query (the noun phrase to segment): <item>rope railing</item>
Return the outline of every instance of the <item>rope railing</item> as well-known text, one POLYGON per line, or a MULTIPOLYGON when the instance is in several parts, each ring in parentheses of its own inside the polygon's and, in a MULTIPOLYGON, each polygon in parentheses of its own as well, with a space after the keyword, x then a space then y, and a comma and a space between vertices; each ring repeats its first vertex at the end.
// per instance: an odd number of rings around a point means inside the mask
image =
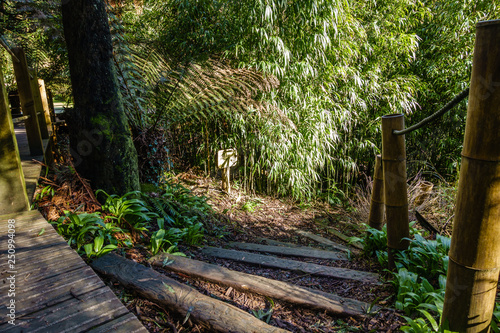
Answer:
POLYGON ((399 135, 403 135, 411 132, 420 128, 438 118, 454 107, 458 104, 469 95, 469 88, 466 88, 460 93, 451 100, 451 101, 438 111, 430 116, 424 119, 420 122, 412 126, 402 130, 394 130, 392 134, 399 135))

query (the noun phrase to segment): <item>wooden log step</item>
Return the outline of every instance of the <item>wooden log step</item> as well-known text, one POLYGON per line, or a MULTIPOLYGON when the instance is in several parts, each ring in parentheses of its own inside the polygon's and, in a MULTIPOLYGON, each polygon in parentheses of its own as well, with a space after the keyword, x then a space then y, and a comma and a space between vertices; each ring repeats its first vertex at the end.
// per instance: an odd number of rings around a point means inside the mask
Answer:
POLYGON ((330 233, 334 235, 336 237, 342 240, 347 243, 348 243, 348 245, 352 246, 360 250, 363 250, 364 248, 362 244, 358 242, 351 242, 350 237, 349 237, 338 231, 337 230, 330 227, 327 227, 326 230, 330 233))
POLYGON ((305 257, 312 258, 322 259, 339 260, 349 260, 345 254, 338 252, 334 252, 315 249, 308 247, 295 247, 291 248, 283 246, 277 246, 258 244, 250 243, 234 242, 230 242, 229 246, 239 249, 244 250, 248 250, 282 255, 287 256, 305 257))
POLYGON ((328 239, 318 235, 305 231, 296 229, 295 232, 301 235, 317 242, 327 247, 341 251, 348 252, 358 252, 355 250, 349 249, 349 248, 343 245, 334 242, 328 239))
POLYGON ((192 288, 157 272, 151 269, 115 254, 110 253, 94 261, 91 265, 94 269, 103 274, 114 278, 125 286, 132 289, 143 297, 162 305, 185 316, 189 315, 194 321, 206 326, 212 331, 223 332, 262 333, 284 333, 289 331, 269 325, 246 312, 236 307, 204 295, 192 288))
POLYGON ((257 236, 256 241, 269 245, 279 246, 294 247, 299 247, 301 246, 293 243, 291 243, 278 241, 266 238, 260 237, 258 237, 257 236))
POLYGON ((337 315, 343 316, 364 317, 370 305, 366 303, 351 299, 341 297, 337 295, 326 293, 309 288, 298 286, 288 283, 250 274, 234 271, 220 266, 199 261, 179 256, 174 256, 170 254, 162 253, 149 259, 150 264, 172 272, 181 273, 194 277, 224 285, 245 292, 249 291, 261 295, 313 309, 323 311, 337 315))
POLYGON ((353 270, 349 269, 326 266, 303 262, 294 260, 282 259, 274 257, 251 253, 233 250, 229 250, 211 247, 205 247, 202 251, 204 254, 224 259, 228 259, 268 267, 289 270, 300 271, 314 275, 332 277, 342 279, 346 279, 355 280, 368 283, 381 284, 378 281, 378 274, 353 270))

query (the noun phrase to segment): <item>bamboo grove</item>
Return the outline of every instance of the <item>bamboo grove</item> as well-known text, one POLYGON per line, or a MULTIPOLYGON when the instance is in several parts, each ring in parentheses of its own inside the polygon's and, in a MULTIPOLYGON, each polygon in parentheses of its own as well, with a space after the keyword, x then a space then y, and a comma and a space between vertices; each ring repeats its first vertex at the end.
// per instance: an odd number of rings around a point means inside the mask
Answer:
MULTIPOLYGON (((333 201, 359 180, 359 175, 372 169, 373 155, 380 152, 380 117, 385 114, 405 113, 409 123, 416 122, 438 109, 442 103, 466 87, 470 76, 475 23, 480 20, 500 18, 499 1, 484 0, 455 2, 427 0, 346 1, 340 0, 198 0, 126 1, 110 1, 108 14, 114 35, 115 60, 130 123, 139 155, 143 182, 154 182, 175 163, 185 161, 213 176, 217 171, 214 160, 217 149, 237 148, 240 162, 235 172, 236 180, 247 190, 301 198, 322 197, 333 201)), ((450 177, 456 176, 465 122, 465 103, 445 118, 431 133, 418 131, 407 138, 410 173, 422 169, 450 177)), ((33 19, 15 29, 31 31, 34 39, 49 27, 57 32, 59 13, 46 2, 32 0, 30 4, 45 16, 25 13, 33 19)), ((42 73, 50 68, 48 64, 65 61, 43 41, 36 44, 41 56, 34 60, 42 73)), ((15 31, 6 29, 3 35, 14 40, 20 36, 15 31)), ((4 11, 15 5, 15 1, 5 1, 4 11)), ((58 83, 65 80, 65 71, 59 71, 58 83)), ((16 40, 17 44, 30 45, 24 40, 16 40)))

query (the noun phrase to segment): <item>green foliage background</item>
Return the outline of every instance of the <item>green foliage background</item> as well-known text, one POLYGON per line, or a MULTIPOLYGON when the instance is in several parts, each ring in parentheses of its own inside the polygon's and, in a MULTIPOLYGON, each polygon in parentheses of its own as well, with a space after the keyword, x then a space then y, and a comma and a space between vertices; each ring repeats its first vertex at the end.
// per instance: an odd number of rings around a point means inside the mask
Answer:
MULTIPOLYGON (((363 1, 359 0, 198 0, 112 1, 109 7, 109 16, 115 43, 115 60, 129 119, 139 154, 143 181, 156 182, 163 173, 174 165, 199 166, 212 175, 216 174, 215 155, 218 149, 237 148, 240 162, 235 173, 245 190, 292 196, 299 199, 322 196, 333 202, 359 180, 362 173, 371 173, 374 153, 380 150, 380 116, 392 113, 407 114, 407 124, 412 124, 431 114, 469 84, 476 22, 500 17, 499 0, 460 1, 412 0, 363 1)), ((61 86, 67 78, 57 2, 32 0, 19 5, 16 1, 2 1, 2 27, 4 37, 12 43, 30 48, 31 61, 48 83, 61 86)), ((407 136, 410 176, 419 170, 453 180, 457 173, 465 122, 466 101, 438 122, 407 136)))

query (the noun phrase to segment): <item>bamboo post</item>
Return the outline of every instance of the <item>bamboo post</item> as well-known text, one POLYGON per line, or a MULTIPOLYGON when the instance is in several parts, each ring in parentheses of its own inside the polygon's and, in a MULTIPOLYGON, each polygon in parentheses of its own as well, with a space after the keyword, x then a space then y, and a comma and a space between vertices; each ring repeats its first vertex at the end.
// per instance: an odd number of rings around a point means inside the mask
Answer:
POLYGON ((38 79, 39 92, 40 94, 43 109, 45 120, 47 126, 52 126, 51 116, 48 98, 44 80, 42 79, 38 79))
POLYGON ((488 332, 493 312, 500 268, 500 112, 500 28, 500 20, 481 22, 477 23, 475 47, 472 70, 466 127, 462 155, 462 160, 449 261, 445 298, 442 321, 449 324, 451 331, 468 332, 488 332))
POLYGON ((382 163, 382 158, 380 154, 376 155, 374 175, 371 199, 370 209, 368 223, 370 227, 380 230, 382 229, 384 222, 384 184, 382 163))
POLYGON ((49 139, 49 134, 45 117, 43 105, 41 98, 37 75, 36 71, 32 69, 29 70, 30 76, 30 82, 32 90, 34 102, 35 102, 35 108, 40 128, 40 131, 42 139, 49 139))
POLYGON ((26 190, 25 181, 20 158, 10 110, 7 100, 2 70, 0 66, 0 176, 0 215, 29 210, 29 202, 26 190))
POLYGON ((404 128, 404 116, 400 114, 387 115, 382 117, 382 153, 384 185, 384 198, 387 227, 387 240, 389 263, 389 268, 394 269, 394 252, 397 251, 407 249, 410 242, 404 238, 409 238, 409 222, 407 192, 406 165, 406 160, 405 139, 404 135, 397 135, 393 134, 393 130, 400 130, 404 128))
POLYGON ((43 144, 35 108, 26 58, 23 48, 13 48, 12 51, 19 60, 19 64, 13 61, 13 65, 22 109, 24 115, 28 115, 29 117, 25 122, 26 131, 30 152, 32 156, 43 155, 43 144))

